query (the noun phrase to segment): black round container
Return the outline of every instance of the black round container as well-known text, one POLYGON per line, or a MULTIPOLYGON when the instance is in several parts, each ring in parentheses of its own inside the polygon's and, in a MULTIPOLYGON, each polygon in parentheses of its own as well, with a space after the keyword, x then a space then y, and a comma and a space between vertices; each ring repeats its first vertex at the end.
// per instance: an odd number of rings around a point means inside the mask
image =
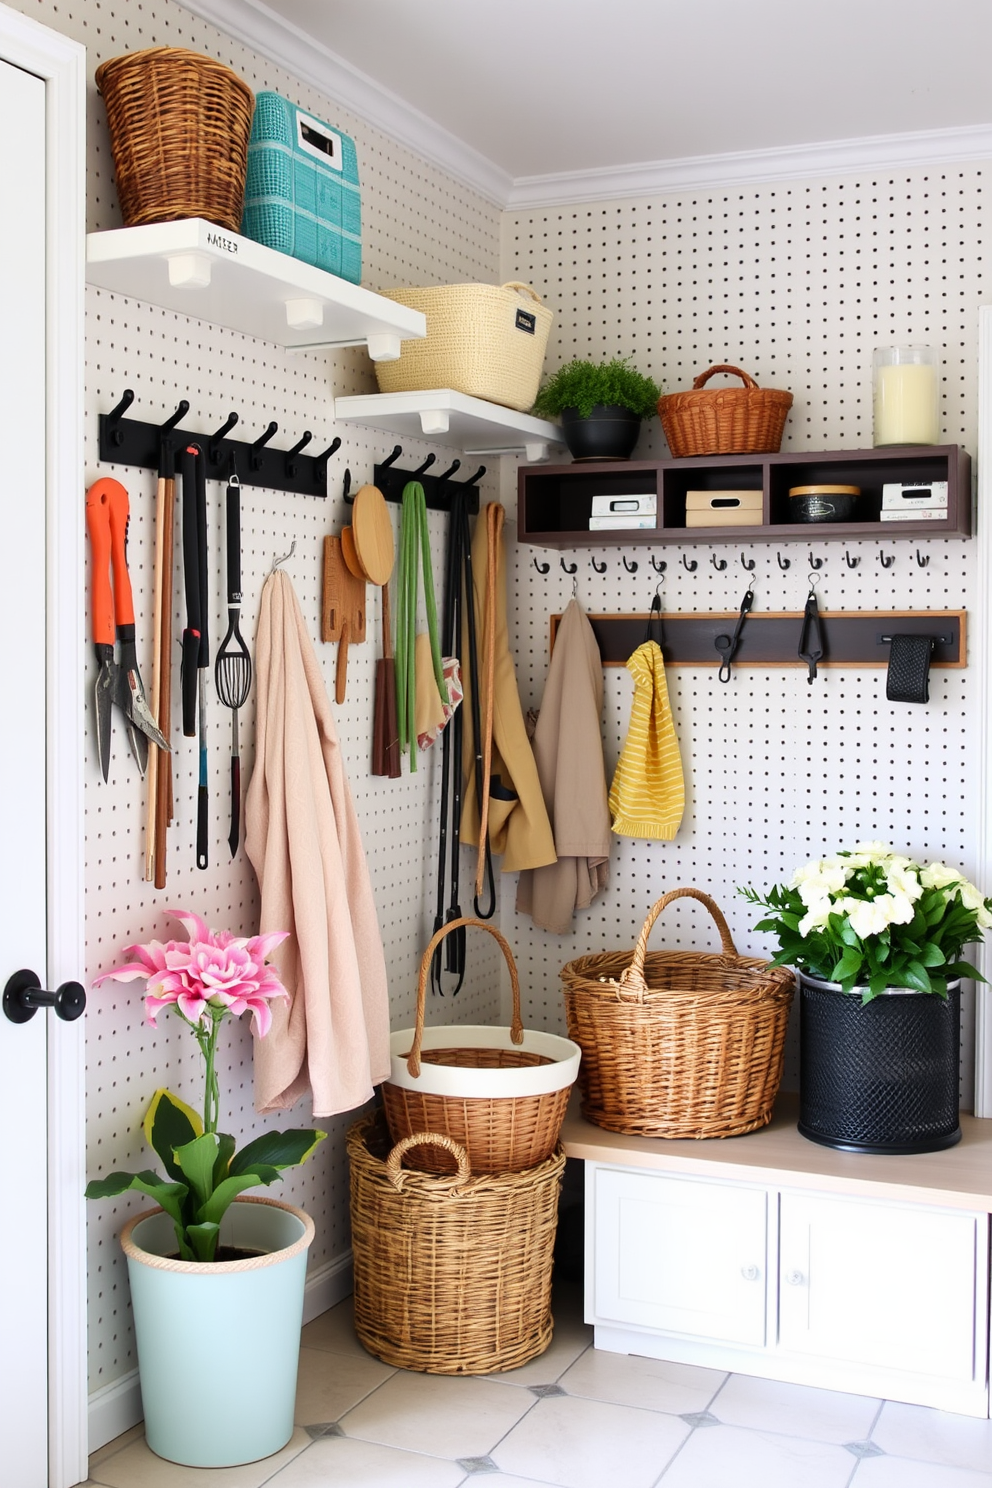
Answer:
POLYGON ((574 409, 564 409, 561 416, 562 428, 568 448, 574 460, 617 459, 628 459, 635 448, 640 431, 641 417, 625 408, 608 405, 596 405, 588 417, 583 417, 574 409))
POLYGON ((846 521, 852 519, 861 493, 858 487, 828 485, 794 487, 789 490, 789 508, 790 520, 807 523, 846 521))
POLYGON ((941 1150, 959 1142, 960 981, 949 983, 947 1001, 933 994, 918 994, 906 989, 892 989, 863 1006, 860 988, 846 994, 837 985, 800 974, 800 1134, 814 1141, 837 1149, 873 1153, 906 1154, 941 1150))

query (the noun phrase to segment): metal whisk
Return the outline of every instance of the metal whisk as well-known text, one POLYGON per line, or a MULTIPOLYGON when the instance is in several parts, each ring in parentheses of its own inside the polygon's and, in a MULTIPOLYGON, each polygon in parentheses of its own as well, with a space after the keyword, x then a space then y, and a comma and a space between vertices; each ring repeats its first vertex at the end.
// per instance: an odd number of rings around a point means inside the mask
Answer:
POLYGON ((240 483, 236 473, 229 478, 226 494, 228 629, 215 658, 215 684, 220 702, 232 710, 231 802, 231 823, 229 841, 232 857, 236 854, 239 843, 240 811, 240 796, 239 710, 245 705, 250 691, 252 676, 251 656, 239 628, 241 599, 240 483))

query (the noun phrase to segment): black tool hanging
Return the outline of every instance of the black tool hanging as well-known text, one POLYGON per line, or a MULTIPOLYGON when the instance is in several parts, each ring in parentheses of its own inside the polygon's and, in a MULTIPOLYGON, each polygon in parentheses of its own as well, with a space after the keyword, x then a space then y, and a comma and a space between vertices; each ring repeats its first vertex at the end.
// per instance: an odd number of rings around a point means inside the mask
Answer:
POLYGON ((817 665, 824 657, 824 650, 822 630, 815 591, 816 574, 809 579, 809 591, 804 611, 797 656, 807 665, 808 671, 807 681, 811 685, 817 676, 817 665))
POLYGON ((744 623, 753 603, 753 579, 741 602, 737 623, 732 635, 722 633, 715 637, 714 645, 721 657, 721 663, 718 674, 719 680, 724 683, 729 682, 731 677, 731 663, 737 650, 744 623))
POLYGON ((896 633, 885 638, 890 642, 889 662, 886 684, 886 700, 923 704, 929 703, 929 671, 936 640, 933 635, 914 635, 902 633, 896 633))

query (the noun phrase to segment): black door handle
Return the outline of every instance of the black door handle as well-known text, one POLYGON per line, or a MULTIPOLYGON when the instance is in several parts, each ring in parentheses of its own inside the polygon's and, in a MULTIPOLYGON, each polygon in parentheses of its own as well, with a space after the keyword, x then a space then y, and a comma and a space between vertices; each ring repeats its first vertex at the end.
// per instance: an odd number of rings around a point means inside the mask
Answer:
POLYGON ((21 970, 13 974, 7 981, 3 994, 3 1011, 10 1021, 20 1024, 29 1021, 39 1008, 53 1007, 58 1017, 65 1021, 73 1021, 83 1013, 86 1003, 85 990, 80 983, 73 981, 63 982, 55 992, 42 989, 39 978, 32 970, 21 970))

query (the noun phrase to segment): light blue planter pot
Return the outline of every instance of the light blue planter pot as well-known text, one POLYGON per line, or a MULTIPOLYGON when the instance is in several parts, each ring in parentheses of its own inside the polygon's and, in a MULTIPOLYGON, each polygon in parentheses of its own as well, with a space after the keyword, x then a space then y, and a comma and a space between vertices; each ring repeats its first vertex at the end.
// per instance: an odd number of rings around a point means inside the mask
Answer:
POLYGON ((314 1222, 302 1211, 265 1197, 237 1199, 222 1222, 220 1243, 267 1252, 254 1260, 201 1264, 168 1259, 178 1249, 172 1220, 160 1210, 130 1220, 120 1238, 127 1257, 147 1443, 156 1454, 175 1463, 201 1468, 233 1466, 265 1458, 284 1447, 292 1435, 308 1246, 314 1237, 314 1222))

